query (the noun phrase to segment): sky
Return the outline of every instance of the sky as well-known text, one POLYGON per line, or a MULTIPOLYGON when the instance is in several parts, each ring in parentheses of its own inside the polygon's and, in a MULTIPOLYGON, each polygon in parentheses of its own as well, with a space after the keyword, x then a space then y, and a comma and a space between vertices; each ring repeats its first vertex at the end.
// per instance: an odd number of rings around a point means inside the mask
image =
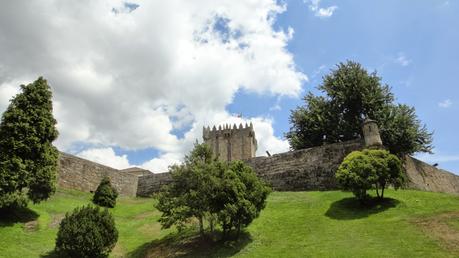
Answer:
POLYGON ((393 0, 365 1, 300 0, 284 1, 262 0, 238 1, 231 0, 109 1, 104 0, 66 1, 45 0, 41 1, 4 1, 0 10, 0 114, 6 109, 11 98, 19 92, 19 85, 30 83, 43 75, 53 90, 54 113, 60 135, 55 144, 60 150, 110 166, 121 169, 133 166, 142 167, 154 172, 165 172, 169 165, 180 162, 197 140, 202 142, 202 126, 252 122, 259 145, 256 155, 289 151, 289 145, 283 135, 290 129, 289 118, 291 110, 303 104, 302 97, 309 91, 316 93, 324 75, 346 60, 358 61, 370 72, 376 71, 384 83, 391 87, 397 102, 414 106, 419 118, 434 134, 434 154, 415 154, 417 158, 459 174, 459 118, 459 84, 456 79, 459 69, 459 2, 450 0, 400 1, 393 0))

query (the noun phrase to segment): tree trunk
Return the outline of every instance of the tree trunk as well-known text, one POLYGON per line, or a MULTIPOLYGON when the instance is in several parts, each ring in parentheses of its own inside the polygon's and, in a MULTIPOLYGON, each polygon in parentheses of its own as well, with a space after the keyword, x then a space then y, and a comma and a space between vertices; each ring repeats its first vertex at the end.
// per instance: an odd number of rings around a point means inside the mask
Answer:
POLYGON ((210 226, 210 230, 213 234, 214 230, 214 219, 212 215, 211 214, 209 220, 210 226))
POLYGON ((382 184, 381 189, 382 187, 381 194, 381 199, 385 198, 384 197, 384 194, 385 184, 382 184))
POLYGON ((203 218, 204 217, 200 216, 198 217, 199 223, 199 227, 200 235, 202 236, 204 235, 204 231, 203 218))
POLYGON ((376 192, 378 199, 380 197, 378 189, 378 185, 379 184, 375 183, 376 192))

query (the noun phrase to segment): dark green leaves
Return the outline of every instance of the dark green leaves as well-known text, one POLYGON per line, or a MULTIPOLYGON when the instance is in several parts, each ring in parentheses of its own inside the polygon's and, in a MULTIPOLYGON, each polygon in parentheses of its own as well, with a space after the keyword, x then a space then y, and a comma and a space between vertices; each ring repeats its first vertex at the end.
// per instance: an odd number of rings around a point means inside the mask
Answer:
POLYGON ((377 121, 383 143, 392 153, 400 156, 417 152, 431 152, 432 135, 418 119, 413 108, 405 105, 398 105, 394 103, 394 97, 388 86, 381 83, 381 78, 374 73, 370 74, 356 62, 348 61, 349 62, 337 64, 337 68, 323 78, 323 82, 318 88, 324 96, 316 96, 310 93, 304 97, 305 105, 291 111, 290 121, 291 125, 290 131, 285 135, 293 149, 302 149, 321 145, 325 143, 332 143, 354 139, 363 137, 361 129, 363 121, 367 117, 377 121))
POLYGON ((108 177, 104 177, 101 181, 96 190, 93 197, 92 202, 97 205, 104 207, 110 208, 114 208, 116 204, 116 199, 118 196, 118 194, 116 190, 111 184, 110 180, 108 177))
POLYGON ((58 133, 55 127, 56 123, 52 113, 52 94, 46 80, 40 77, 34 83, 21 86, 22 92, 15 96, 1 118, 0 129, 0 199, 6 196, 22 195, 21 193, 27 188, 27 197, 34 202, 39 202, 48 198, 55 192, 55 186, 58 155, 58 151, 51 143, 57 138, 58 133))
POLYGON ((212 232, 215 226, 220 226, 223 231, 224 235, 233 230, 239 231, 251 223, 265 206, 265 202, 270 190, 256 175, 251 168, 240 161, 226 163, 213 159, 211 149, 205 144, 197 144, 190 155, 186 157, 184 164, 171 167, 173 182, 164 188, 159 195, 157 207, 163 213, 160 220, 163 227, 168 228, 173 225, 183 229, 194 217, 199 222, 201 234, 205 232, 204 225, 206 221, 212 232))

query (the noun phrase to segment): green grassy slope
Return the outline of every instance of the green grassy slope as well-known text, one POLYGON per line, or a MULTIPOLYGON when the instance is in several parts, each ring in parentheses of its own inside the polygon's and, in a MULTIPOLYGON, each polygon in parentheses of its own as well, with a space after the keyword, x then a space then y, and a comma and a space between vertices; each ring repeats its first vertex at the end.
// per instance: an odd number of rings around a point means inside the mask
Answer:
MULTIPOLYGON (((177 248, 173 243, 181 236, 170 231, 162 231, 157 221, 160 214, 153 207, 154 200, 142 198, 120 198, 113 212, 119 233, 119 240, 111 257, 155 257, 159 255, 172 255, 214 257, 414 257, 459 257, 459 230, 459 197, 450 195, 415 191, 394 191, 388 190, 387 197, 394 198, 381 205, 364 210, 352 199, 350 194, 336 191, 324 192, 275 192, 270 195, 267 207, 248 229, 241 241, 229 244, 196 242, 195 245, 188 243, 177 248), (169 252, 168 248, 176 248, 169 252)), ((0 257, 48 257, 53 248, 59 220, 67 211, 90 202, 91 194, 60 189, 49 201, 36 205, 30 205, 30 211, 20 213, 17 218, 0 218, 0 257)))

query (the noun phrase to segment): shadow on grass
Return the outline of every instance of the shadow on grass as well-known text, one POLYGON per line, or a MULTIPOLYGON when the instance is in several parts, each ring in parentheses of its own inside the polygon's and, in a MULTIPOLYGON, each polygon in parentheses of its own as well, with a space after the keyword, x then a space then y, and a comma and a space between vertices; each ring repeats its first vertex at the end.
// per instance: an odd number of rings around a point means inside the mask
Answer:
POLYGON ((379 213, 391 208, 398 206, 401 203, 398 200, 390 198, 378 199, 380 198, 372 198, 368 200, 363 204, 355 198, 351 197, 342 199, 331 204, 325 215, 330 218, 340 220, 348 220, 364 218, 370 216, 370 215, 379 213))
POLYGON ((59 254, 54 250, 50 251, 48 253, 41 255, 40 254, 40 258, 60 258, 63 256, 59 256, 59 254))
POLYGON ((182 257, 229 257, 236 254, 252 241, 250 234, 242 231, 240 237, 236 240, 224 241, 215 239, 220 239, 220 234, 210 235, 201 238, 198 233, 191 231, 172 233, 161 239, 155 240, 149 243, 144 244, 132 252, 128 254, 128 257, 136 258, 153 257, 163 258, 182 257))
POLYGON ((28 208, 24 207, 25 208, 5 209, 0 209, 0 227, 6 227, 14 225, 16 223, 25 223, 30 222, 36 220, 39 216, 39 214, 32 210, 28 208))

